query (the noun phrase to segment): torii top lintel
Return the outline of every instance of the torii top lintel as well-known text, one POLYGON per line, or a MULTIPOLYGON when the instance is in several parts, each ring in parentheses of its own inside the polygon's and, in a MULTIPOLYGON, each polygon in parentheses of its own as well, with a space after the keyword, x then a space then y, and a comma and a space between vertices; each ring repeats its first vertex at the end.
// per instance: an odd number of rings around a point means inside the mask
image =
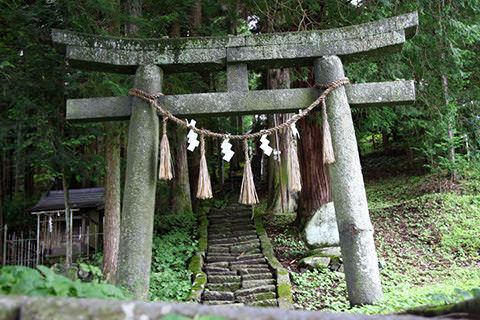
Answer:
POLYGON ((126 39, 85 34, 56 29, 52 29, 52 41, 66 51, 66 57, 74 67, 91 70, 133 74, 139 65, 156 64, 168 72, 174 72, 222 69, 229 63, 244 63, 253 68, 269 68, 311 65, 314 58, 329 55, 342 56, 344 60, 363 54, 372 54, 372 52, 389 53, 400 48, 405 41, 414 35, 418 24, 418 12, 413 12, 382 20, 334 29, 241 36, 159 39, 126 39))

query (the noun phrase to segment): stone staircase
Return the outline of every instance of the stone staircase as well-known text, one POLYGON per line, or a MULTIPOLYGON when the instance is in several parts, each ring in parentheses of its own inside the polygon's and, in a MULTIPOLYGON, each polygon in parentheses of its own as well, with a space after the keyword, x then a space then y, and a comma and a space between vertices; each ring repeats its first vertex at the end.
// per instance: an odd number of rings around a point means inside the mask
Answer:
POLYGON ((207 276, 207 285, 202 297, 202 303, 207 304, 224 305, 277 306, 276 285, 274 275, 261 251, 260 242, 251 215, 251 209, 231 201, 226 208, 219 210, 211 210, 208 216, 208 246, 203 269, 207 276))

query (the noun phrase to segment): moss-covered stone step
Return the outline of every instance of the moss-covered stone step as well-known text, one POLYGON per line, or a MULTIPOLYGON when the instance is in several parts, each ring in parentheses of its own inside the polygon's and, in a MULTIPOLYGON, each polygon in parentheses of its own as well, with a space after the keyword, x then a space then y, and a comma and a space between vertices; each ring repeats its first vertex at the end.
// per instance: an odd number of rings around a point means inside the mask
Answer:
POLYGON ((242 289, 252 288, 261 286, 270 285, 275 285, 275 280, 273 279, 264 279, 260 280, 243 280, 242 283, 242 289))
POLYGON ((251 295, 257 293, 267 292, 271 292, 275 293, 276 290, 276 286, 274 285, 263 285, 265 286, 260 286, 251 288, 241 289, 236 291, 235 294, 236 297, 243 296, 251 295))
POLYGON ((236 269, 240 275, 256 274, 267 273, 271 272, 271 270, 269 268, 265 267, 262 267, 258 268, 249 268, 251 269, 244 268, 236 269))
POLYGON ((235 283, 211 283, 207 284, 207 288, 213 291, 229 291, 233 292, 241 288, 241 283, 237 282, 233 282, 235 283))
POLYGON ((237 237, 231 236, 232 237, 218 238, 210 238, 208 239, 208 243, 212 245, 218 245, 220 246, 226 244, 238 246, 240 246, 252 244, 259 244, 259 242, 258 238, 253 238, 253 237, 247 240, 241 240, 237 237))
POLYGON ((273 278, 273 274, 270 272, 266 272, 268 273, 262 273, 250 274, 242 275, 242 279, 245 280, 254 280, 267 279, 271 279, 273 278))
POLYGON ((232 231, 231 234, 234 237, 245 236, 254 235, 256 236, 257 234, 255 230, 244 230, 242 231, 232 231))
MULTIPOLYGON (((218 300, 220 301, 210 300, 206 300, 202 302, 205 304, 214 305, 226 305, 230 306, 232 305, 236 305, 237 303, 230 301, 224 301, 218 300)), ((240 305, 244 305, 243 303, 240 305)))
POLYGON ((218 246, 208 246, 207 249, 207 254, 210 253, 229 253, 229 249, 228 247, 218 246))
POLYGON ((226 275, 227 276, 221 275, 214 275, 210 276, 207 276, 207 283, 239 283, 241 280, 241 276, 236 275, 238 276, 226 275))
POLYGON ((237 271, 229 271, 231 270, 225 271, 209 271, 207 270, 206 272, 207 276, 222 275, 238 275, 237 271))
POLYGON ((236 298, 239 302, 246 303, 251 303, 257 301, 262 301, 276 298, 276 296, 275 292, 262 292, 260 293, 256 293, 243 296, 237 296, 236 298))
POLYGON ((257 269, 268 268, 268 264, 265 262, 266 263, 258 264, 250 264, 246 263, 242 264, 235 264, 230 267, 231 270, 247 269, 250 270, 257 269))
POLYGON ((205 265, 203 269, 206 271, 213 271, 217 272, 226 271, 230 271, 232 270, 227 267, 219 267, 217 266, 205 265))
POLYGON ((228 301, 206 301, 203 303, 211 305, 226 306, 230 307, 233 306, 244 306, 244 304, 242 303, 232 303, 228 301))
POLYGON ((218 262, 233 262, 238 261, 235 256, 231 255, 222 255, 216 254, 214 255, 207 255, 205 260, 206 260, 207 263, 218 262))
POLYGON ((249 303, 249 306, 260 307, 277 307, 278 305, 278 303, 276 299, 269 299, 261 301, 256 301, 249 303))
POLYGON ((253 225, 250 223, 251 224, 241 225, 243 224, 232 225, 230 228, 231 232, 240 231, 255 230, 253 225))
POLYGON ((231 246, 230 251, 233 253, 240 253, 260 248, 260 244, 257 239, 255 242, 251 242, 243 244, 236 244, 231 246))
POLYGON ((231 261, 231 266, 240 264, 241 265, 246 264, 250 265, 257 264, 266 264, 266 262, 265 258, 261 257, 263 258, 254 258, 231 261))
POLYGON ((205 263, 205 267, 210 267, 208 266, 215 267, 228 267, 229 265, 229 263, 224 261, 219 261, 221 262, 213 262, 206 264, 205 263))
POLYGON ((212 300, 215 301, 229 301, 234 302, 235 300, 235 296, 233 292, 227 291, 215 291, 205 290, 203 294, 203 300, 206 301, 212 300))

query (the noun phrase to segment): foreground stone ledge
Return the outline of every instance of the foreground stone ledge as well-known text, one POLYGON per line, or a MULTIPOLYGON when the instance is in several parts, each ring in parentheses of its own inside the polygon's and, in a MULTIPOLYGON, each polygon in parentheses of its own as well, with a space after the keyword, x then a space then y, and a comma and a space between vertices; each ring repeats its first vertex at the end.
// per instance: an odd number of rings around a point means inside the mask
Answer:
POLYGON ((168 314, 177 314, 189 317, 211 315, 219 316, 231 320, 259 319, 312 320, 316 319, 327 320, 333 320, 340 319, 344 320, 377 319, 386 320, 393 319, 405 320, 426 319, 421 317, 405 315, 370 316, 339 313, 331 313, 270 308, 235 307, 229 306, 214 306, 194 304, 149 303, 134 301, 125 301, 90 299, 60 298, 27 297, 17 296, 0 296, 0 320, 61 320, 99 319, 106 320, 131 320, 135 319, 148 320, 157 320, 168 314))

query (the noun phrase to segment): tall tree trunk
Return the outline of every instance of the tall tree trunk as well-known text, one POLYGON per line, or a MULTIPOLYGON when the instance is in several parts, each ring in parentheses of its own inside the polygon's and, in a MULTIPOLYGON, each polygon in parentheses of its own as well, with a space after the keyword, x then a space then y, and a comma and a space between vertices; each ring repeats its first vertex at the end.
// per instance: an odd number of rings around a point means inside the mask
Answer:
POLYGON ((65 222, 66 230, 65 228, 66 242, 66 254, 65 267, 68 271, 72 263, 72 228, 71 224, 72 218, 71 216, 69 194, 67 182, 65 174, 66 174, 66 170, 64 168, 62 175, 62 185, 64 194, 65 216, 65 222))
MULTIPOLYGON (((131 1, 126 1, 126 10, 130 17, 137 18, 142 17, 142 0, 129 0, 131 1)), ((138 32, 139 28, 138 24, 131 22, 126 25, 126 31, 127 35, 132 35, 138 32)))
POLYGON ((192 206, 190 185, 189 176, 189 169, 187 159, 187 151, 185 142, 186 130, 178 125, 175 131, 175 140, 174 155, 175 161, 174 163, 175 175, 172 188, 174 194, 173 201, 173 212, 182 213, 192 212, 192 206))
MULTIPOLYGON (((4 189, 3 169, 4 163, 4 156, 3 158, 4 153, 2 150, 0 153, 0 251, 3 250, 3 240, 4 224, 3 209, 4 189)), ((4 263, 3 258, 3 253, 0 258, 1 259, 1 264, 3 267, 4 263)))
MULTIPOLYGON (((116 122, 108 122, 104 125, 106 133, 104 146, 106 167, 104 185, 105 191, 105 195, 103 235, 103 273, 108 283, 116 284, 116 274, 119 250, 121 213, 121 170, 120 166, 121 152, 121 142, 122 126, 116 122)), ((112 27, 112 33, 116 34, 120 33, 120 22, 118 18, 120 6, 120 2, 112 2, 113 10, 118 13, 112 17, 114 23, 112 27)), ((128 2, 130 15, 137 16, 138 12, 141 14, 141 2, 137 1, 128 2)), ((129 32, 135 32, 138 30, 130 24, 129 27, 129 32)))
MULTIPOLYGON (((445 13, 445 1, 441 0, 443 1, 438 1, 438 22, 441 36, 438 37, 439 42, 439 46, 441 50, 441 62, 440 66, 442 89, 442 93, 444 101, 446 108, 446 114, 448 115, 447 132, 448 139, 453 145, 453 127, 455 120, 455 115, 453 115, 453 121, 450 115, 451 110, 449 108, 450 103, 449 90, 448 78, 446 74, 445 67, 447 64, 445 53, 447 49, 448 44, 444 43, 446 42, 445 36, 447 32, 443 22, 443 16, 445 13)), ((449 151, 449 157, 452 164, 455 162, 455 147, 452 145, 449 151)), ((452 179, 455 181, 457 178, 457 174, 455 170, 453 170, 452 179)))
POLYGON ((194 0, 194 4, 191 10, 190 15, 190 23, 192 26, 191 35, 193 36, 197 36, 196 28, 201 25, 202 21, 202 0, 194 0))
POLYGON ((306 223, 315 213, 319 208, 332 200, 329 170, 327 165, 323 163, 323 131, 320 118, 318 113, 314 113, 298 121, 299 128, 303 134, 298 142, 299 160, 302 184, 302 190, 299 197, 299 206, 296 220, 297 226, 303 229, 306 223))
POLYGON ((120 209, 121 211, 120 198, 120 129, 118 125, 109 121, 104 125, 107 132, 105 144, 105 151, 106 169, 105 180, 104 233, 103 242, 104 246, 103 261, 103 269, 104 275, 109 283, 115 283, 115 277, 117 266, 119 246, 120 236, 120 209))
MULTIPOLYGON (((272 147, 280 150, 280 162, 275 161, 274 157, 270 157, 269 163, 270 167, 269 172, 274 177, 270 177, 269 190, 269 200, 270 208, 276 211, 286 211, 291 212, 296 210, 297 204, 297 197, 296 193, 292 192, 288 189, 288 180, 289 176, 288 161, 288 154, 289 144, 293 142, 287 129, 270 136, 272 143, 272 147)), ((267 71, 267 89, 281 89, 290 88, 290 76, 289 69, 273 69, 267 71)), ((292 116, 288 114, 282 114, 280 115, 274 115, 273 121, 273 125, 285 122, 292 116)))

